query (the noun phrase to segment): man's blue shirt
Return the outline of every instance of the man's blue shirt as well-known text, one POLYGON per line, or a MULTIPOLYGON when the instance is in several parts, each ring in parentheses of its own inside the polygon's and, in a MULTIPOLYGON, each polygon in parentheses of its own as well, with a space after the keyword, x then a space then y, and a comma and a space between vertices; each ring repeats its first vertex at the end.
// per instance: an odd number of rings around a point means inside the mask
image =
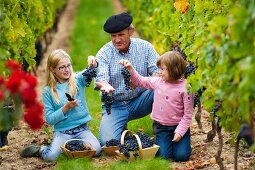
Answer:
POLYGON ((136 97, 146 89, 138 87, 134 90, 126 90, 124 80, 122 75, 121 70, 123 66, 117 63, 122 59, 129 60, 135 69, 143 76, 149 76, 159 71, 156 65, 156 62, 159 56, 153 47, 152 44, 147 41, 137 38, 131 38, 131 42, 127 53, 122 53, 117 49, 116 49, 111 41, 103 46, 98 52, 96 56, 99 62, 98 73, 96 78, 96 82, 106 81, 115 88, 114 97, 115 101, 129 100, 136 97))

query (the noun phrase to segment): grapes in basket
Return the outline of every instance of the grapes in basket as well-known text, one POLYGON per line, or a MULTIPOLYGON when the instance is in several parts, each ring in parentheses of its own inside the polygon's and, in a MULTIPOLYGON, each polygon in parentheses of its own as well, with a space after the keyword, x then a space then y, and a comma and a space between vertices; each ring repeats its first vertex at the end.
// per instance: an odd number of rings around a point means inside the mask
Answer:
MULTIPOLYGON (((120 145, 120 147, 119 152, 122 153, 125 157, 130 158, 130 154, 132 153, 134 157, 138 157, 139 155, 138 150, 139 152, 139 145, 136 138, 131 134, 128 134, 124 139, 124 144, 120 145)), ((141 145, 142 149, 153 147, 154 143, 154 141, 147 135, 141 132, 136 132, 141 142, 141 145)))
POLYGON ((132 135, 128 135, 125 137, 124 144, 121 144, 120 147, 119 152, 123 154, 125 157, 130 158, 130 151, 133 151, 133 155, 134 157, 138 157, 139 156, 137 152, 139 150, 139 146, 137 141, 135 137, 132 135))
POLYGON ((143 150, 145 148, 152 147, 154 145, 154 141, 152 139, 151 140, 149 136, 145 134, 138 131, 138 132, 135 133, 139 136, 139 137, 141 141, 142 146, 143 150))
POLYGON ((88 150, 92 150, 92 148, 90 144, 83 143, 85 142, 81 140, 71 140, 69 141, 65 144, 65 148, 69 150, 70 151, 81 151, 88 150))
POLYGON ((106 141, 106 147, 115 146, 119 146, 120 145, 120 141, 116 139, 112 139, 108 141, 106 141))

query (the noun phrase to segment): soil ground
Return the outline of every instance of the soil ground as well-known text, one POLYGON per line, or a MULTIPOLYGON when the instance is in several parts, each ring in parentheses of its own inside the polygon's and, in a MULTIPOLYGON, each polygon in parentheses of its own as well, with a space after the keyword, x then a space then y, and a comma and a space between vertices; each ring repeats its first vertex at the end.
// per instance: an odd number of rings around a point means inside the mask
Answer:
MULTIPOLYGON (((19 155, 19 150, 28 144, 43 145, 47 140, 47 135, 44 129, 37 131, 30 130, 26 124, 21 121, 19 125, 13 128, 10 132, 8 136, 9 145, 0 149, 0 170, 26 170, 53 169, 55 164, 55 163, 44 162, 44 161, 38 158, 21 158, 19 155)), ((173 163, 173 169, 177 170, 184 169, 205 169, 203 170, 219 169, 214 157, 218 148, 218 142, 217 135, 213 141, 208 143, 204 142, 208 131, 211 130, 211 125, 209 121, 209 113, 203 110, 201 119, 204 130, 200 130, 196 124, 194 117, 191 126, 192 153, 190 161, 182 163, 173 163)), ((45 78, 45 67, 46 57, 50 51, 57 48, 61 48, 68 51, 68 43, 70 39, 70 35, 72 28, 72 23, 74 16, 76 7, 80 1, 77 0, 70 0, 65 10, 61 16, 57 33, 55 33, 53 40, 47 51, 45 52, 43 61, 37 70, 37 74, 39 82, 38 91, 40 95, 45 78)), ((223 132, 223 137, 224 141, 223 150, 221 155, 226 169, 234 169, 234 146, 230 144, 231 134, 223 132)), ((249 151, 246 147, 242 146, 239 151, 238 164, 239 169, 255 169, 255 154, 249 151)), ((97 166, 103 166, 109 162, 115 161, 118 159, 105 156, 101 156, 100 158, 93 158, 93 163, 97 166)), ((117 13, 124 10, 119 0, 112 0, 115 8, 115 13, 117 13)))

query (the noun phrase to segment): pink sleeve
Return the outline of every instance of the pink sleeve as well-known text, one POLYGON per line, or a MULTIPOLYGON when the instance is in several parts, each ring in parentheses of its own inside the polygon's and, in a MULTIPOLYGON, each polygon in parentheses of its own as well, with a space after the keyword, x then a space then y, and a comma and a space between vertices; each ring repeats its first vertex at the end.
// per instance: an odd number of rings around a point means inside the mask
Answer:
POLYGON ((175 131, 175 133, 177 133, 181 135, 183 137, 187 131, 190 126, 192 118, 193 108, 193 104, 194 96, 193 94, 189 94, 189 95, 185 92, 184 91, 183 96, 184 110, 184 114, 175 131))
POLYGON ((137 86, 138 86, 148 89, 155 89, 157 86, 157 82, 159 81, 159 77, 144 77, 139 74, 136 70, 134 70, 130 72, 131 76, 130 78, 132 83, 137 86))

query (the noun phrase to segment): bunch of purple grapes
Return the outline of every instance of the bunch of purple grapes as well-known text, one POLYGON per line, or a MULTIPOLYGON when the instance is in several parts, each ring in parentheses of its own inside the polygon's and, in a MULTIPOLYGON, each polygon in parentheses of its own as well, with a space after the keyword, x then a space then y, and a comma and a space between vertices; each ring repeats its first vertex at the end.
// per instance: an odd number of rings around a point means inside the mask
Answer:
POLYGON ((188 66, 187 64, 186 68, 184 75, 185 79, 186 78, 192 74, 195 74, 196 69, 197 69, 195 65, 193 64, 195 63, 189 62, 188 61, 188 66))
POLYGON ((129 71, 125 68, 122 68, 121 71, 121 73, 124 79, 125 87, 126 90, 130 90, 131 89, 130 84, 130 76, 131 76, 129 71))
POLYGON ((217 113, 220 109, 222 105, 221 106, 221 102, 218 101, 217 103, 217 100, 211 112, 214 114, 216 114, 216 111, 217 113))
POLYGON ((121 144, 119 147, 121 148, 119 149, 120 153, 121 153, 128 158, 130 158, 130 151, 136 151, 134 152, 133 152, 133 156, 138 157, 139 155, 137 151, 139 150, 139 146, 137 141, 135 137, 131 135, 128 135, 125 137, 124 144, 121 144))
POLYGON ((103 92, 102 91, 101 100, 105 105, 106 109, 106 111, 108 115, 111 114, 111 106, 114 100, 114 98, 112 94, 111 93, 103 92))
POLYGON ((69 150, 70 151, 79 151, 90 150, 92 149, 91 146, 87 145, 84 144, 84 141, 80 140, 72 140, 70 141, 69 141, 65 144, 65 148, 69 150))
POLYGON ((112 139, 108 141, 106 141, 106 147, 113 146, 120 146, 120 141, 116 139, 112 139))
MULTIPOLYGON (((124 145, 120 145, 120 152, 128 158, 130 157, 130 151, 134 151, 136 152, 133 152, 133 156, 138 157, 139 155, 137 151, 139 150, 139 146, 136 138, 132 135, 127 135, 125 138, 125 140, 124 145)), ((152 147, 154 145, 154 141, 147 135, 143 133, 139 132, 136 132, 136 133, 139 137, 141 141, 142 147, 143 149, 146 148, 152 147)))
POLYGON ((92 79, 96 77, 97 75, 97 71, 96 67, 90 66, 88 67, 84 70, 82 74, 85 78, 85 82, 87 82, 86 87, 90 86, 92 79))
POLYGON ((140 132, 136 132, 136 133, 139 137, 141 141, 142 146, 143 150, 145 148, 152 147, 154 145, 154 141, 152 139, 151 140, 149 136, 145 134, 140 132))

